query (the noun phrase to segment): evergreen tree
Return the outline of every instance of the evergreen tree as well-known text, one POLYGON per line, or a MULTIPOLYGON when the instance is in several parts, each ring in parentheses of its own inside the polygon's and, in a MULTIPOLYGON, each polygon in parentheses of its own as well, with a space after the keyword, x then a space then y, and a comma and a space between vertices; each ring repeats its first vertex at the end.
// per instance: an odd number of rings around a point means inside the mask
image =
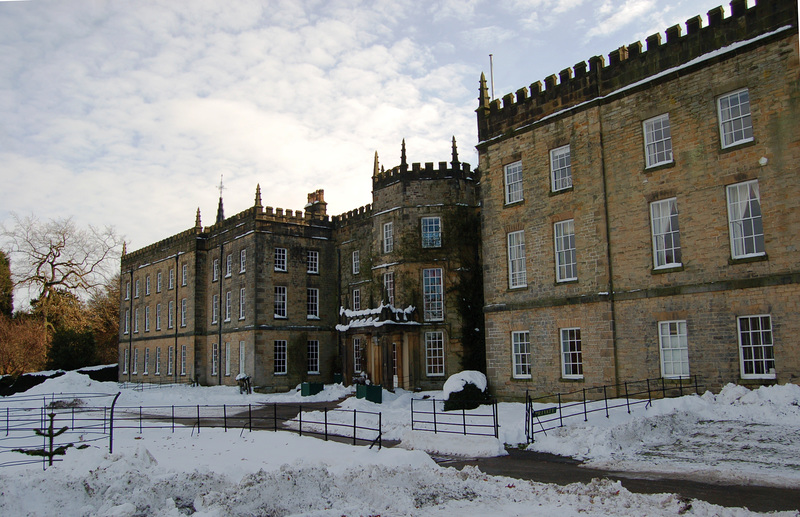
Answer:
POLYGON ((48 355, 47 368, 54 369, 74 370, 82 367, 96 364, 96 346, 94 336, 91 330, 77 330, 70 328, 59 328, 54 333, 48 355))

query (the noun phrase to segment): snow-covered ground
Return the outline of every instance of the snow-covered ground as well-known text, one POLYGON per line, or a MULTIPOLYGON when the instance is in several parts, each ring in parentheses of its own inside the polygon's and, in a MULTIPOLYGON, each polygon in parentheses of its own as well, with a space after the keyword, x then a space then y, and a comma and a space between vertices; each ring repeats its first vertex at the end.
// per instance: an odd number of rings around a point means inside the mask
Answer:
MULTIPOLYGON (((42 472, 40 464, 0 469, 0 515, 51 515, 55 508, 62 515, 302 515, 315 516, 368 515, 696 515, 752 515, 746 509, 728 509, 697 501, 687 502, 672 494, 646 495, 630 493, 618 483, 606 481, 558 486, 485 475, 473 467, 461 471, 437 466, 423 449, 446 454, 500 454, 502 450, 494 438, 435 434, 410 430, 410 393, 385 393, 381 406, 351 397, 341 407, 382 413, 384 437, 402 440, 401 448, 370 449, 303 437, 287 432, 239 432, 205 429, 198 435, 187 428, 174 432, 148 428, 141 434, 127 429, 116 432, 114 453, 109 455, 106 444, 96 443, 82 450, 70 449, 62 461, 42 472)), ((591 464, 643 470, 716 472, 719 478, 757 480, 777 485, 798 486, 797 452, 800 439, 800 387, 789 385, 750 390, 732 385, 716 396, 710 394, 656 402, 652 408, 591 419, 538 437, 533 448, 581 457, 591 464)), ((337 400, 351 389, 328 385, 322 393, 302 399, 298 394, 240 395, 237 389, 176 387, 139 391, 124 390, 117 405, 228 404, 337 400)), ((117 384, 94 382, 75 372, 41 384, 23 395, 28 400, 52 393, 117 393, 117 384)), ((500 404, 501 441, 513 444, 524 442, 524 405, 500 404)), ((0 409, 15 403, 13 397, 0 400, 0 409)))

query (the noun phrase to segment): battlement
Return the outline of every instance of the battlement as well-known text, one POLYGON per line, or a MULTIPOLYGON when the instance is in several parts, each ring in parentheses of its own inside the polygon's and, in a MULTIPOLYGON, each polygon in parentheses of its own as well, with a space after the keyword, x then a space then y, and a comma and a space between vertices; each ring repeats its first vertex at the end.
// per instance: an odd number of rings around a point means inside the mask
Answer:
POLYGON ((474 179, 471 170, 470 164, 459 161, 455 137, 453 137, 452 142, 451 162, 440 161, 435 169, 433 162, 426 162, 424 166, 420 163, 412 163, 410 169, 406 159, 406 148, 404 139, 401 145, 401 164, 388 170, 379 169, 377 152, 376 152, 373 173, 373 191, 400 181, 454 179, 469 180, 474 179))
POLYGON ((366 220, 372 217, 372 207, 370 203, 357 209, 352 210, 332 218, 334 223, 338 226, 343 226, 366 220))
POLYGON ((490 102, 485 76, 481 74, 479 102, 477 112, 479 139, 481 143, 556 113, 605 96, 648 79, 656 79, 683 65, 692 66, 692 61, 702 56, 715 57, 714 53, 736 43, 773 36, 780 38, 798 31, 797 0, 760 0, 753 7, 747 8, 746 0, 734 0, 730 2, 731 14, 727 19, 721 6, 708 11, 709 25, 702 27, 702 18, 698 15, 686 21, 686 34, 682 35, 681 25, 675 25, 666 30, 666 42, 659 32, 648 37, 644 48, 640 41, 618 49, 609 54, 609 63, 606 67, 604 56, 595 56, 589 59, 589 64, 582 62, 544 79, 544 89, 539 81, 490 102), (780 31, 788 27, 791 31, 780 31))
POLYGON ((167 249, 173 248, 184 247, 189 243, 193 246, 200 232, 196 228, 192 228, 162 240, 129 253, 124 254, 121 258, 123 264, 142 260, 149 254, 155 252, 160 252, 167 249))

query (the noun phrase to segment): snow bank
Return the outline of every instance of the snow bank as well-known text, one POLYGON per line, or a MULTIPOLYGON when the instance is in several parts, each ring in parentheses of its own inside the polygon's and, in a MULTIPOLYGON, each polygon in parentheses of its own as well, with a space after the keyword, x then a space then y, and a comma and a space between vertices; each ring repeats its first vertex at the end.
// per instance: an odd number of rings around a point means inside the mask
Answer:
POLYGON ((473 384, 482 392, 486 390, 487 384, 486 376, 482 373, 477 371, 465 370, 449 377, 443 387, 442 399, 448 399, 451 393, 463 391, 462 390, 466 384, 473 384))

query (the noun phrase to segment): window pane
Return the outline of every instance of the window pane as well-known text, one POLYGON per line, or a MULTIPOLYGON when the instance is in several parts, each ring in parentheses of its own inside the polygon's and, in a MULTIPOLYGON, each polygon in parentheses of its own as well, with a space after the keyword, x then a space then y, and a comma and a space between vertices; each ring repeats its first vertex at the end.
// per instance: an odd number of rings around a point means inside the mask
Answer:
POLYGON ((571 173, 571 165, 570 146, 569 145, 551 150, 550 154, 551 164, 551 175, 552 191, 557 191, 566 189, 572 186, 571 173))

